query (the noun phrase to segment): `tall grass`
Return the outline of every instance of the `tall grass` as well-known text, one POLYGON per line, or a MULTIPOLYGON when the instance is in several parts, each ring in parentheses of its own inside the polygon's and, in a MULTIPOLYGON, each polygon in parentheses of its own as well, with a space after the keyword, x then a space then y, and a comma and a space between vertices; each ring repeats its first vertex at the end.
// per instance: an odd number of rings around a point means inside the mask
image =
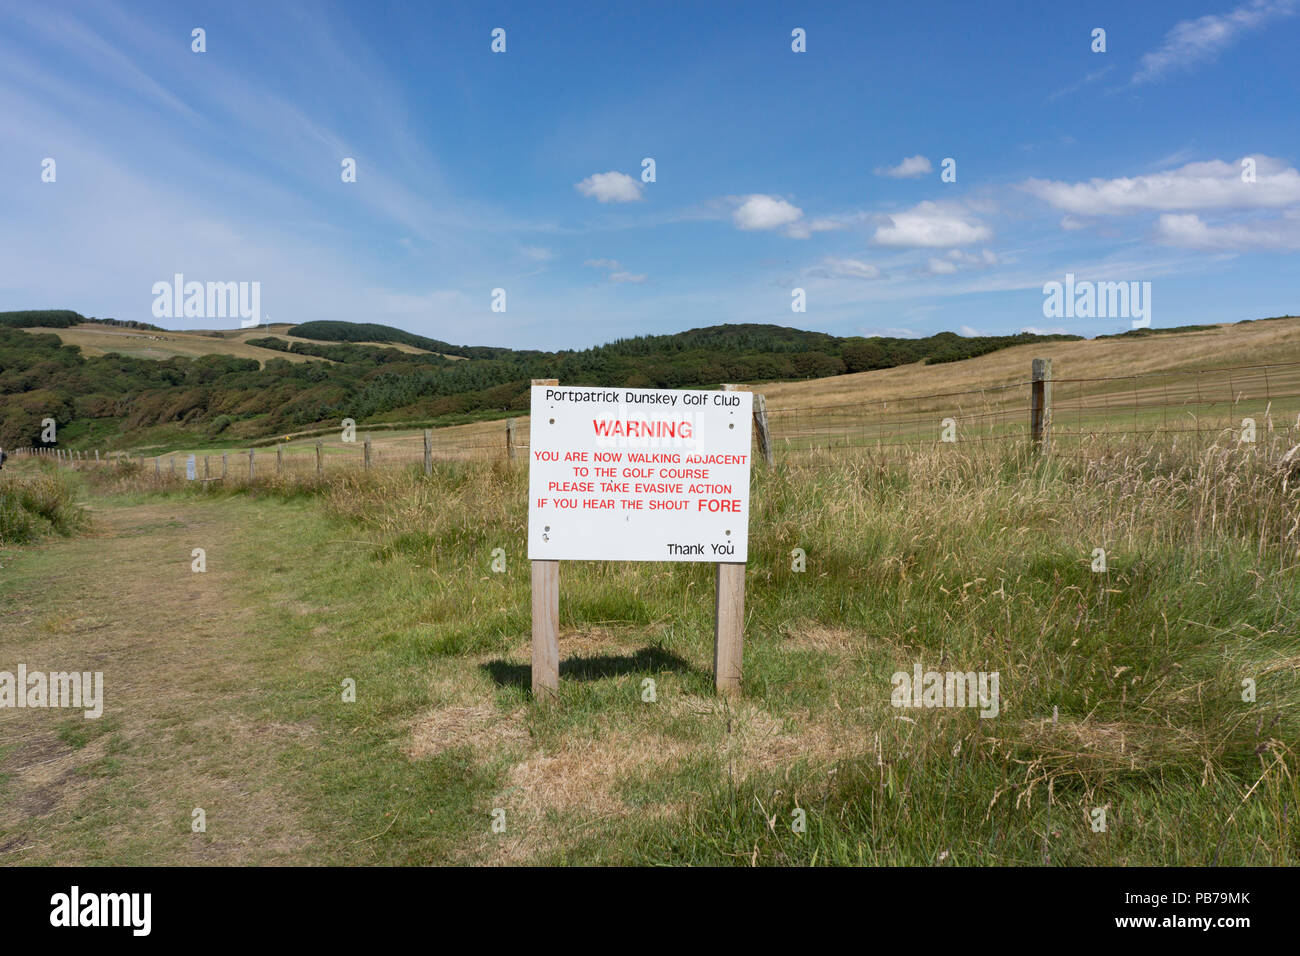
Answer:
POLYGON ((86 513, 76 503, 76 480, 69 473, 56 470, 53 466, 41 466, 25 469, 20 475, 11 468, 0 473, 0 545, 28 543, 48 534, 69 535, 81 529, 86 524, 86 513))
MULTIPOLYGON (((474 757, 498 780, 498 800, 526 798, 538 833, 527 858, 550 862, 1295 864, 1299 862, 1300 738, 1300 451, 1267 439, 1251 446, 1226 439, 1210 446, 1118 442, 1043 460, 1012 444, 937 446, 887 460, 865 451, 791 455, 777 471, 755 468, 751 499, 744 693, 737 701, 715 701, 709 685, 713 570, 704 565, 566 563, 561 574, 561 707, 534 708, 527 694, 526 467, 497 464, 438 464, 428 479, 417 468, 352 472, 319 480, 273 476, 211 489, 209 495, 315 496, 369 555, 375 576, 354 586, 385 595, 370 687, 402 669, 438 669, 445 677, 420 703, 450 727, 470 715, 490 728, 473 736, 474 757), (997 671, 1002 681, 999 714, 983 720, 971 709, 901 709, 890 706, 891 674, 924 670, 997 671), (660 705, 643 706, 637 689, 646 676, 658 681, 660 705), (495 548, 506 551, 510 573, 488 570, 495 548), (807 553, 806 572, 793 570, 793 549, 807 553), (807 814, 806 832, 790 829, 797 809, 807 814), (1106 571, 1093 571, 1096 550, 1105 551, 1106 571), (527 746, 515 721, 526 712, 527 746)), ((164 477, 104 474, 97 480, 205 494, 164 477)), ((406 699, 390 708, 414 720, 406 699)))

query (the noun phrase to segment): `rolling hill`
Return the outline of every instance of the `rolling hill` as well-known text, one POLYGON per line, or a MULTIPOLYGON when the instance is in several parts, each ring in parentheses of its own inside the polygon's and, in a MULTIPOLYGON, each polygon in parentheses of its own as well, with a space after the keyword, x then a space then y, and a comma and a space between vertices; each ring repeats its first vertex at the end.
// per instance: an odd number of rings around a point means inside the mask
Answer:
POLYGON ((454 425, 526 412, 530 379, 550 376, 568 384, 644 387, 715 387, 723 382, 764 383, 770 406, 825 405, 990 386, 1024 379, 1030 355, 1056 355, 1073 376, 1212 363, 1286 361, 1300 357, 1300 326, 1288 318, 1184 329, 1152 330, 1093 340, 1072 336, 1012 336, 967 338, 944 332, 924 339, 847 338, 771 325, 723 325, 666 335, 635 337, 580 351, 545 352, 457 346, 378 325, 324 322, 217 331, 173 331, 62 312, 0 313, 0 445, 38 444, 40 420, 55 417, 63 444, 123 448, 242 442, 324 429, 347 417, 371 425, 454 425))

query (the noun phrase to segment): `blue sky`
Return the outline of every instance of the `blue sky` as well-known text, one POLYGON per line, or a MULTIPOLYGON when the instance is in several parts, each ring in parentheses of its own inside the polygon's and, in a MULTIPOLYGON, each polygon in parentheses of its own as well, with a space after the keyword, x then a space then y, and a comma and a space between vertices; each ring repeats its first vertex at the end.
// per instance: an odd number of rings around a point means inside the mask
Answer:
POLYGON ((850 335, 998 334, 1034 329, 1094 334, 1128 329, 1128 318, 1045 319, 1043 284, 1064 279, 1150 282, 1153 327, 1300 312, 1300 103, 1295 56, 1300 44, 1300 0, 1110 3, 736 4, 246 3, 0 3, 0 309, 62 308, 179 328, 238 327, 238 320, 152 318, 153 284, 183 273, 187 281, 259 281, 264 321, 378 321, 457 343, 562 349, 725 322, 767 322, 850 335), (342 182, 343 158, 356 159, 357 182, 342 182), (206 53, 192 52, 192 29, 206 30, 206 53), (806 30, 806 53, 791 50, 793 29, 806 30), (956 160, 956 182, 941 181, 943 159, 956 160), (490 50, 496 27, 506 30, 506 52, 490 50), (1106 52, 1092 52, 1094 28, 1105 29, 1106 52), (642 182, 643 158, 654 158, 656 181, 642 182), (794 288, 804 289, 806 312, 791 312, 794 288), (506 290, 506 311, 491 311, 495 288, 506 290), (43 159, 55 159, 55 182, 42 182, 43 159), (1242 182, 1243 158, 1255 160, 1254 182, 1242 182))

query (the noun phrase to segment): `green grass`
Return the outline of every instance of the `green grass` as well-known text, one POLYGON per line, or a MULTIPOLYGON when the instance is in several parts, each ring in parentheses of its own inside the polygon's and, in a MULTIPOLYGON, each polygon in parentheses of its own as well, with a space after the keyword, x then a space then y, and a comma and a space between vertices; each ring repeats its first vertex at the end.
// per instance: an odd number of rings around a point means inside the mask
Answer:
POLYGON ((78 482, 73 475, 49 465, 32 463, 20 469, 11 465, 0 472, 0 546, 31 542, 47 535, 70 535, 85 527, 85 513, 75 504, 78 482))
MULTIPOLYGON (((215 515, 241 532, 231 562, 240 604, 256 612, 256 630, 238 641, 237 710, 259 724, 315 727, 316 733, 265 752, 308 843, 295 860, 337 864, 376 863, 1075 865, 1296 865, 1300 680, 1297 469, 1273 445, 1133 448, 1039 464, 1015 447, 924 451, 895 464, 851 455, 788 458, 780 471, 754 470, 748 570, 744 694, 731 701, 712 693, 713 567, 701 565, 565 563, 561 573, 561 699, 550 707, 532 703, 529 688, 529 569, 526 557, 526 468, 440 463, 429 480, 410 468, 303 479, 268 477, 250 487, 153 489, 149 476, 96 474, 100 508, 154 500, 215 515), (984 720, 972 709, 900 709, 890 706, 891 674, 922 669, 999 672, 1000 714, 984 720), (506 833, 490 831, 492 810, 506 810, 506 833), (1106 549, 1108 571, 1091 571, 1093 549, 1106 549), (491 572, 493 548, 507 553, 506 573, 491 572), (343 679, 356 681, 356 703, 341 701, 343 679), (1106 808, 1106 832, 1092 830, 1093 809, 1106 808), (792 549, 808 554, 804 573, 791 570, 792 549), (1256 701, 1241 700, 1245 678, 1257 683, 1256 701), (791 830, 796 809, 806 816, 805 833, 791 830), (647 679, 655 682, 656 702, 641 699, 647 679)), ((184 737, 193 717, 181 714, 96 765, 109 786, 129 786, 133 752, 152 745, 204 753, 211 740, 184 737)), ((138 832, 102 848, 102 861, 131 860, 151 838, 138 832)))

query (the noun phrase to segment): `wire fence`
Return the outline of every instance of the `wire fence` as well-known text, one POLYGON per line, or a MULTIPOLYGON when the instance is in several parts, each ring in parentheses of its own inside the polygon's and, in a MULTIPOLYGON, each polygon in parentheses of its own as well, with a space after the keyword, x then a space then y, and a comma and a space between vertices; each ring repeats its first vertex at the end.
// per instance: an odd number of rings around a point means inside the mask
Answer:
MULTIPOLYGON (((1281 363, 1089 377, 1047 377, 1044 383, 1046 411, 1043 429, 1054 454, 1093 452, 1108 439, 1191 435, 1196 442, 1218 440, 1229 432, 1246 442, 1281 432, 1284 438, 1300 437, 1300 363, 1281 363)), ((945 444, 1033 442, 1033 379, 947 392, 877 398, 831 404, 765 406, 767 437, 776 460, 806 452, 869 448, 904 457, 910 449, 945 444)), ((248 480, 251 456, 254 479, 279 473, 306 476, 361 469, 427 465, 437 461, 479 461, 527 459, 530 423, 525 417, 418 431, 376 431, 350 442, 335 436, 238 451, 195 454, 196 479, 248 480)), ((146 471, 164 477, 186 478, 186 455, 178 453, 142 459, 146 471)), ((76 468, 95 463, 90 452, 58 452, 40 451, 76 468)), ((99 463, 115 460, 105 453, 99 463)))

